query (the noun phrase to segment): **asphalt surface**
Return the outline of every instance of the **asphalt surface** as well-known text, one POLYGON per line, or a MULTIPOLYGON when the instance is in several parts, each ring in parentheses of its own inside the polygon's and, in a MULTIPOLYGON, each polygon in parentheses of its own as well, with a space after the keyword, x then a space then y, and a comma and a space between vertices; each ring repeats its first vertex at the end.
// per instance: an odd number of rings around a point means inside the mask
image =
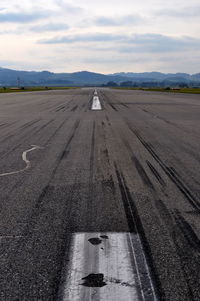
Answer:
POLYGON ((130 213, 129 203, 131 205, 138 231, 141 238, 152 276, 160 300, 181 301, 200 300, 200 178, 200 96, 196 95, 98 89, 98 93, 103 111, 90 111, 94 89, 79 89, 73 90, 4 94, 0 94, 0 176, 0 232, 0 301, 62 301, 62 289, 68 265, 71 239, 73 233, 86 232, 136 232, 130 213), (28 163, 21 157, 24 152, 31 165, 25 170, 28 163), (41 147, 28 152, 35 145, 41 147))

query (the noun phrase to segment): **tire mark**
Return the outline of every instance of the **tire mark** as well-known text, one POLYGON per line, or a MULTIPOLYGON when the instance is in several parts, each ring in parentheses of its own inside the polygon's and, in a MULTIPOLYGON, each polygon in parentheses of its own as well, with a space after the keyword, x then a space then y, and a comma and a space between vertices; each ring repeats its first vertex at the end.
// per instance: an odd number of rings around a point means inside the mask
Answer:
POLYGON ((30 121, 21 126, 19 129, 25 129, 40 121, 42 119, 35 119, 37 120, 30 121))
POLYGON ((194 136, 199 138, 199 136, 195 135, 193 131, 186 129, 173 122, 166 119, 162 117, 155 114, 154 113, 144 109, 139 108, 141 109, 141 110, 150 115, 150 116, 160 120, 182 131, 183 132, 187 133, 188 134, 192 134, 194 136))
POLYGON ((64 149, 61 154, 60 156, 60 160, 66 159, 69 153, 69 149, 68 149, 72 141, 79 126, 80 122, 80 120, 77 120, 74 125, 72 132, 72 133, 69 138, 66 144, 65 145, 64 149))
POLYGON ((155 188, 148 176, 145 170, 139 161, 133 153, 133 152, 129 143, 124 137, 123 135, 121 138, 129 153, 132 161, 136 168, 138 172, 138 173, 142 180, 145 185, 149 188, 155 191, 155 188))
MULTIPOLYGON (((140 240, 143 252, 146 260, 150 275, 151 275, 152 282, 156 288, 155 296, 156 295, 158 296, 158 292, 161 292, 161 284, 157 276, 156 269, 153 262, 153 258, 150 246, 147 239, 142 223, 140 219, 139 214, 133 199, 130 192, 123 174, 118 168, 115 161, 114 161, 114 165, 117 178, 121 194, 125 212, 127 219, 128 224, 130 231, 131 232, 139 235, 140 240)), ((160 299, 157 297, 158 301, 160 299)), ((164 295, 163 292, 162 295, 164 295)))
POLYGON ((87 106, 85 110, 85 113, 87 110, 91 110, 92 105, 93 101, 93 95, 91 95, 91 98, 90 96, 89 101, 87 106))
POLYGON ((129 108, 128 105, 127 105, 124 103, 120 103, 121 105, 127 108, 129 108))
MULTIPOLYGON (((68 148, 70 144, 74 137, 75 133, 76 132, 78 128, 80 123, 80 119, 79 119, 75 121, 72 131, 72 133, 69 139, 67 139, 67 141, 64 147, 64 151, 62 151, 58 157, 57 157, 55 165, 52 171, 49 179, 47 184, 43 189, 40 195, 37 200, 35 207, 34 212, 39 208, 43 200, 49 192, 50 194, 52 193, 52 189, 54 189, 54 187, 50 186, 50 184, 56 173, 62 161, 63 157, 63 153, 65 150, 65 154, 64 157, 70 153, 68 152, 66 152, 67 146, 68 148)), ((65 121, 63 121, 59 128, 61 128, 65 121)), ((32 227, 27 226, 29 230, 32 227)), ((35 212, 34 214, 36 214, 35 212)), ((57 130, 58 132, 58 129, 57 130)))
MULTIPOLYGON (((75 99, 73 97, 72 99, 66 102, 64 102, 59 105, 55 104, 57 105, 53 104, 53 106, 46 108, 48 109, 52 109, 51 112, 59 112, 57 111, 62 110, 64 111, 68 108, 70 103, 75 99)), ((68 100, 67 98, 66 100, 68 100)))
POLYGON ((69 108, 71 103, 74 101, 75 96, 73 97, 72 98, 72 99, 67 102, 67 107, 65 108, 69 108))
POLYGON ((1 125, 1 129, 4 130, 6 128, 8 128, 13 125, 17 123, 19 121, 14 121, 16 122, 8 123, 2 123, 1 125))
POLYGON ((147 160, 146 161, 146 162, 150 170, 154 176, 155 176, 158 181, 162 186, 166 186, 166 184, 162 178, 159 173, 153 165, 147 160))
POLYGON ((110 177, 110 178, 106 180, 102 180, 101 183, 102 187, 103 187, 102 189, 103 193, 106 192, 107 189, 109 189, 114 197, 116 196, 116 191, 113 178, 111 174, 110 177))
MULTIPOLYGON (((67 146, 68 148, 73 139, 78 128, 80 123, 80 119, 79 119, 75 121, 70 138, 68 139, 67 140, 64 147, 64 151, 61 152, 58 156, 54 167, 52 171, 49 179, 47 184, 43 189, 40 195, 37 200, 35 207, 35 210, 39 209, 40 206, 44 198, 49 194, 51 195, 52 193, 52 189, 54 189, 54 187, 50 186, 50 184, 56 173, 62 161, 63 157, 63 153, 65 150, 65 154, 64 157, 70 153, 68 152, 66 152, 67 146)), ((60 128, 62 126, 65 121, 61 124, 60 128)), ((29 230, 31 227, 27 226, 29 230)), ((36 214, 35 212, 34 214, 36 214)))
MULTIPOLYGON (((94 178, 94 167, 95 149, 95 139, 96 123, 97 122, 93 121, 92 128, 91 140, 90 145, 89 165, 89 169, 88 184, 88 196, 87 201, 85 205, 87 214, 87 216, 93 216, 94 214, 95 207, 94 202, 94 181, 93 176, 94 178)), ((90 218, 87 223, 87 228, 90 228, 90 218)))
MULTIPOLYGON (((18 132, 21 132, 21 127, 20 127, 16 129, 13 130, 15 131, 12 131, 12 133, 8 135, 1 140, 1 144, 3 142, 5 142, 11 138, 14 137, 16 137, 18 132)), ((26 123, 26 126, 22 129, 24 130, 28 129, 30 126, 35 124, 40 121, 42 120, 40 119, 37 120, 31 123, 33 124, 29 125, 31 124, 27 125, 26 123)), ((36 128, 38 127, 34 127, 34 129, 36 128)), ((30 132, 29 130, 28 134, 30 132)))
POLYGON ((171 103, 167 102, 169 103, 163 103, 165 102, 160 103, 156 102, 158 103, 142 102, 133 102, 135 103, 131 102, 125 102, 125 104, 132 105, 145 105, 154 106, 159 105, 164 106, 164 105, 168 106, 170 103, 170 107, 171 105, 176 106, 183 106, 181 105, 187 106, 191 104, 178 103, 180 104, 176 103, 171 103))
POLYGON ((105 125, 104 121, 101 122, 102 126, 102 135, 103 141, 102 146, 103 144, 103 149, 101 149, 103 163, 104 161, 106 166, 110 166, 110 161, 109 154, 106 141, 106 123, 105 125))
POLYGON ((132 198, 128 189, 125 184, 123 180, 123 178, 117 167, 116 163, 114 162, 115 171, 117 176, 119 186, 121 194, 124 207, 130 232, 134 233, 138 233, 137 232, 136 226, 134 220, 135 216, 134 215, 136 212, 136 210, 132 210, 133 202, 132 198))
POLYGON ((174 219, 175 215, 177 220, 177 213, 175 214, 168 209, 162 200, 156 200, 155 203, 157 209, 162 219, 166 225, 174 245, 177 255, 178 256, 180 260, 179 262, 182 273, 185 280, 185 282, 187 289, 187 294, 188 300, 195 300, 193 295, 192 288, 190 284, 190 275, 188 275, 188 273, 185 268, 185 252, 187 248, 180 247, 180 246, 177 239, 181 240, 184 245, 187 243, 188 245, 188 241, 185 240, 184 234, 185 230, 183 228, 183 224, 181 225, 180 219, 179 221, 174 219))
POLYGON ((74 110, 75 112, 78 107, 78 105, 76 105, 70 110, 74 112, 74 110))
MULTIPOLYGON (((45 128, 55 120, 53 119, 49 121, 45 124, 39 127, 39 128, 37 127, 31 130, 31 133, 32 135, 35 134, 39 132, 45 128), (36 129, 35 131, 33 130, 36 129)), ((67 117, 55 131, 48 139, 44 145, 45 146, 49 143, 61 128, 64 124, 68 118, 67 117)), ((19 145, 15 145, 15 147, 10 150, 10 151, 6 153, 6 155, 10 153, 15 150, 15 149, 21 145, 21 143, 17 144, 19 145)), ((27 136, 27 132, 23 137, 20 138, 20 140, 25 138, 27 136)), ((28 135, 30 132, 29 130, 28 135)), ((14 134, 13 136, 15 136, 14 134)), ((9 137, 10 139, 10 136, 9 137)))
POLYGON ((118 110, 113 104, 108 102, 108 103, 113 110, 118 111, 118 110))
POLYGON ((107 113, 106 116, 105 116, 109 126, 111 126, 111 125, 108 115, 107 117, 107 113))
POLYGON ((59 126, 48 139, 45 144, 46 145, 54 138, 59 131, 64 125, 68 119, 68 116, 59 126))
MULTIPOLYGON (((32 130, 27 132, 29 133, 27 133, 21 137, 20 136, 20 141, 25 139, 30 132, 32 136, 36 134, 46 127, 55 120, 53 119, 49 121, 45 124, 39 127, 37 126, 32 129, 30 129, 32 130)), ((6 153, 2 152, 0 158, 3 158, 8 155, 22 145, 21 141, 20 143, 14 145, 16 146, 13 147, 7 152, 6 153)), ((12 137, 8 136, 7 135, 7 139, 12 137)), ((26 128, 30 127, 30 125, 27 127, 26 128)), ((11 136, 15 136, 17 135, 13 135, 11 136)), ((4 141, 5 143, 5 140, 4 141)))
POLYGON ((200 212, 200 207, 199 203, 196 198, 189 189, 181 178, 178 177, 173 167, 168 167, 159 157, 154 150, 150 143, 147 143, 136 130, 132 129, 132 128, 129 123, 127 123, 129 128, 132 132, 139 140, 147 150, 153 157, 158 163, 165 173, 171 180, 176 186, 179 190, 196 210, 200 212))
POLYGON ((56 108, 56 112, 60 112, 58 111, 63 110, 64 112, 65 106, 62 106, 60 107, 57 109, 56 108))
POLYGON ((105 93, 101 92, 102 96, 103 96, 104 100, 113 110, 118 111, 118 109, 111 103, 109 98, 105 93))
POLYGON ((53 122, 54 122, 55 119, 53 119, 49 121, 40 127, 38 128, 40 129, 36 130, 34 134, 38 133, 39 132, 45 128, 50 124, 53 122))
POLYGON ((62 153, 60 157, 61 160, 66 159, 69 153, 69 152, 70 151, 65 149, 62 153))
POLYGON ((96 124, 94 120, 93 122, 92 137, 91 141, 91 145, 90 160, 90 174, 89 181, 91 187, 92 185, 93 180, 94 166, 94 156, 95 140, 95 134, 96 124))
MULTIPOLYGON (((37 126, 35 127, 34 128, 30 130, 18 139, 17 141, 22 141, 23 139, 23 143, 28 135, 29 138, 31 133, 32 137, 37 131, 38 133, 39 127, 37 126)), ((0 157, 1 159, 5 157, 6 156, 7 156, 15 150, 22 145, 22 142, 21 142, 17 144, 15 142, 15 146, 10 148, 7 152, 2 152, 0 153, 0 157)), ((4 142, 14 136, 16 136, 16 134, 13 134, 8 136, 3 140, 4 142)))
POLYGON ((200 241, 198 237, 191 226, 180 213, 179 211, 175 211, 174 215, 177 226, 180 228, 184 236, 184 237, 192 249, 193 248, 196 252, 200 253, 200 241))
POLYGON ((144 184, 155 191, 155 189, 152 183, 143 167, 140 163, 138 159, 134 156, 131 157, 131 158, 133 162, 134 163, 139 175, 141 178, 144 184))
POLYGON ((173 220, 172 215, 169 210, 161 199, 157 200, 155 200, 155 205, 158 211, 160 216, 167 226, 167 228, 170 224, 170 227, 173 223, 173 220))

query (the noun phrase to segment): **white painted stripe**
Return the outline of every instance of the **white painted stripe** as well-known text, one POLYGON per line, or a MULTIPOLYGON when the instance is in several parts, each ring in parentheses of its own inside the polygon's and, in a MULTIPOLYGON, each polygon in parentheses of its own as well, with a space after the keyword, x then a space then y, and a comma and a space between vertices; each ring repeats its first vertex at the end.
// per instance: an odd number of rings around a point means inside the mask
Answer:
POLYGON ((98 96, 94 96, 92 101, 92 105, 91 110, 102 110, 102 107, 98 96))
POLYGON ((32 148, 27 150, 22 153, 22 160, 26 163, 26 167, 23 169, 16 171, 4 173, 1 173, 0 176, 1 177, 17 174, 23 172, 27 170, 31 167, 31 163, 27 158, 27 153, 31 152, 37 149, 41 149, 44 148, 36 145, 32 145, 32 148))
MULTIPOLYGON (((78 233, 74 235, 71 250, 70 264, 69 264, 63 292, 63 301, 132 301, 147 300, 145 297, 145 293, 141 292, 142 286, 137 265, 136 258, 132 253, 133 251, 130 242, 130 238, 132 235, 137 236, 137 234, 123 233, 78 233), (90 278, 94 280, 95 276, 103 274, 102 278, 100 282, 100 287, 97 287, 97 283, 91 282, 90 278), (88 240, 92 238, 100 242, 98 245, 94 245, 88 240), (107 236, 108 238, 102 238, 102 236, 107 236)), ((151 295, 151 291, 148 291, 150 287, 147 287, 148 297, 151 295)), ((155 300, 153 297, 151 300, 155 300)))
POLYGON ((97 90, 95 88, 94 95, 98 95, 97 90))

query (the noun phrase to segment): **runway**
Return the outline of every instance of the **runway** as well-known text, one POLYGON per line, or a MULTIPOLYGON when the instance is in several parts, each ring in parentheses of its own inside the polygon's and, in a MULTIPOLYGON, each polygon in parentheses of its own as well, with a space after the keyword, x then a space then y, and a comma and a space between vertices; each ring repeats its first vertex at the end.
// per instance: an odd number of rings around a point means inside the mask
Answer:
POLYGON ((78 89, 23 93, 0 94, 0 281, 0 300, 5 301, 84 301, 161 300, 180 301, 200 300, 200 269, 200 223, 199 219, 200 173, 199 165, 200 159, 200 95, 167 93, 97 88, 78 89))

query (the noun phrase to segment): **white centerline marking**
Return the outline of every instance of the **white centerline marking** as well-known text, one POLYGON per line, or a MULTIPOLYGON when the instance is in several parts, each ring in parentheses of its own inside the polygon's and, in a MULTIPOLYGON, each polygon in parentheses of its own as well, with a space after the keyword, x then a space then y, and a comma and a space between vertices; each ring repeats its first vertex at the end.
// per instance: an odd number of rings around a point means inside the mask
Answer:
MULTIPOLYGON (((63 290, 63 301, 67 301, 71 300, 76 301, 123 301, 156 300, 150 286, 145 287, 145 292, 143 292, 144 286, 142 285, 135 257, 134 258, 132 252, 133 252, 130 240, 131 235, 136 236, 138 234, 122 233, 75 233, 73 238, 70 255, 70 261, 63 290)), ((147 271, 142 271, 146 274, 147 271)))
POLYGON ((92 105, 91 110, 102 110, 102 107, 98 96, 94 96, 92 101, 92 105))
POLYGON ((22 153, 22 160, 26 163, 26 167, 20 170, 11 172, 3 173, 0 174, 0 178, 1 177, 17 174, 25 171, 29 169, 30 169, 31 165, 31 163, 27 158, 27 153, 31 152, 37 149, 42 149, 44 148, 36 145, 32 145, 32 148, 27 150, 22 153))

